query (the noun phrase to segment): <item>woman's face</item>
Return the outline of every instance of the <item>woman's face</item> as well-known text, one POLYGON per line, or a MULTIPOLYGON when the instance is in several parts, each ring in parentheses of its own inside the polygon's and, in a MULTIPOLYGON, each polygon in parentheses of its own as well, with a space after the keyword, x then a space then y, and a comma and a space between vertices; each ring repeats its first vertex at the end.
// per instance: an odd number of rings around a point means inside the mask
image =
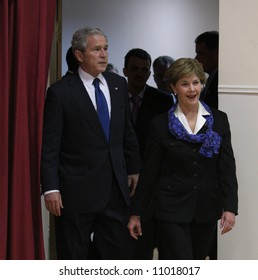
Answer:
POLYGON ((176 84, 175 85, 171 85, 173 91, 177 96, 180 107, 191 107, 198 106, 198 103, 200 95, 202 89, 202 85, 199 78, 194 74, 189 76, 184 76, 178 80, 176 84))

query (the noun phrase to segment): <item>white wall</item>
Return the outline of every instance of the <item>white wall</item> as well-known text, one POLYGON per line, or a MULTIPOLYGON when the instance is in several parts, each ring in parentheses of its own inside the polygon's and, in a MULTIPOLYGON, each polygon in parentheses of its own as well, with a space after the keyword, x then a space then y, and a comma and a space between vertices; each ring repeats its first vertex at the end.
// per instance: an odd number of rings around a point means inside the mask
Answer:
MULTIPOLYGON (((153 60, 158 56, 163 55, 169 55, 175 58, 184 57, 195 57, 195 46, 194 41, 197 35, 208 30, 218 30, 219 16, 219 0, 131 0, 127 1, 123 0, 63 0, 62 47, 62 73, 64 74, 67 68, 65 60, 66 52, 70 45, 72 36, 77 29, 88 26, 98 27, 106 33, 109 41, 109 61, 116 65, 121 75, 123 75, 122 68, 123 70, 124 57, 131 48, 142 48, 149 52, 153 60)), ((155 86, 152 76, 148 83, 155 86)))
POLYGON ((227 112, 231 123, 232 139, 237 165, 237 173, 239 184, 239 214, 237 218, 237 222, 233 231, 227 235, 219 238, 219 259, 240 259, 258 260, 258 149, 257 145, 258 141, 258 63, 258 38, 257 33, 258 19, 257 15, 258 7, 258 0, 228 0, 226 1, 220 1, 220 63, 219 92, 220 108, 227 112))

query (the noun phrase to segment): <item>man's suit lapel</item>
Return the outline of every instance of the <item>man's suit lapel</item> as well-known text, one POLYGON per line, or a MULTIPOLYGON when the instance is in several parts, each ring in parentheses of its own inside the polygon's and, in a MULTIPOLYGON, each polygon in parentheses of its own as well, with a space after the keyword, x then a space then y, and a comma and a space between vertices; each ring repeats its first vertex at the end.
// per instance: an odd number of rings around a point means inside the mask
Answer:
POLYGON ((84 118, 87 122, 98 135, 103 138, 106 139, 105 135, 102 128, 96 111, 88 94, 83 84, 78 75, 75 75, 71 81, 71 84, 70 93, 74 99, 78 106, 80 111, 84 118))

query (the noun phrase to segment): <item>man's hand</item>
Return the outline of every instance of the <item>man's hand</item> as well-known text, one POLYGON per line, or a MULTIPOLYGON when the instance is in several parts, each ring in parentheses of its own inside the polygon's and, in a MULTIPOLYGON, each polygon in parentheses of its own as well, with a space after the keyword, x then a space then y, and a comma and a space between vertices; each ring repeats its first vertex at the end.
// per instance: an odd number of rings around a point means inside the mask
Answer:
POLYGON ((61 194, 58 192, 54 192, 47 194, 44 196, 45 204, 46 207, 49 212, 56 216, 61 216, 61 208, 63 208, 62 200, 61 198, 61 194))
POLYGON ((139 174, 131 174, 133 175, 128 175, 128 185, 131 189, 130 196, 131 198, 135 193, 136 187, 138 182, 139 176, 139 174))
POLYGON ((235 224, 235 214, 231 212, 225 211, 222 215, 221 219, 220 226, 222 229, 221 233, 222 235, 228 232, 233 229, 233 228, 235 224))
POLYGON ((139 216, 131 216, 127 227, 128 227, 131 237, 132 237, 137 240, 138 240, 138 237, 142 235, 142 231, 141 227, 140 218, 139 216))

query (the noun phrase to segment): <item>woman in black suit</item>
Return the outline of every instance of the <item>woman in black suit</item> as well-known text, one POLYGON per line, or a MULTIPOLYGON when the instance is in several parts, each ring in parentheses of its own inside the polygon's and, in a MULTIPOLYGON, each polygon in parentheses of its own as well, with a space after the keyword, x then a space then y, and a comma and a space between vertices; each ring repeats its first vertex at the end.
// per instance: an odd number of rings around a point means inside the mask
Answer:
POLYGON ((144 215, 145 204, 152 200, 154 204, 155 217, 158 223, 159 237, 158 245, 159 259, 205 259, 209 252, 218 220, 220 219, 221 235, 233 229, 238 206, 236 167, 231 142, 231 134, 227 116, 224 112, 209 108, 205 103, 199 101, 201 90, 205 80, 205 76, 202 66, 196 59, 182 58, 175 61, 168 70, 166 75, 172 90, 177 97, 178 101, 168 112, 157 117, 152 122, 146 149, 145 159, 133 203, 130 220, 128 226, 131 236, 136 239, 144 233, 141 229, 140 217, 144 215))

